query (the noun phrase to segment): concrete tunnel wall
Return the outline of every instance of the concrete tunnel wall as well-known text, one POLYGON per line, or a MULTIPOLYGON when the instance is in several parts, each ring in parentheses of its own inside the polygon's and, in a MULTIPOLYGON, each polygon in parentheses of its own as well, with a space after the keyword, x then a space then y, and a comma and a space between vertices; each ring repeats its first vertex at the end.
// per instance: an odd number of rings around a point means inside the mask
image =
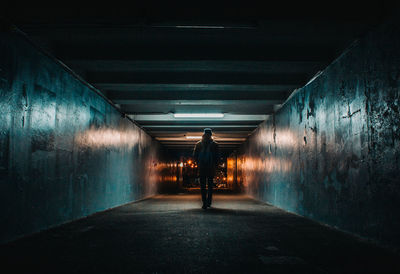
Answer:
POLYGON ((130 121, 125 118, 104 99, 88 86, 75 77, 59 63, 52 59, 36 48, 21 34, 13 31, 1 31, 0 36, 0 107, 1 111, 0 126, 0 243, 4 242, 103 210, 136 200, 155 193, 158 174, 158 143, 130 121))
POLYGON ((243 146, 238 158, 239 176, 247 192, 257 198, 287 210, 368 238, 399 247, 400 243, 400 143, 400 92, 400 25, 398 21, 389 23, 373 31, 355 43, 314 80, 296 92, 275 115, 263 123, 243 146))

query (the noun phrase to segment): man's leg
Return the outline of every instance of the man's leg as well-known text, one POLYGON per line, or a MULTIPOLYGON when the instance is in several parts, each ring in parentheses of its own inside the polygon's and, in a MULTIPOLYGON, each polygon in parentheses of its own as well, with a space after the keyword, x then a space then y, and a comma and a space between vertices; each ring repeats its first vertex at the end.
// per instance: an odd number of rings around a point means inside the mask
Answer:
POLYGON ((206 195, 207 197, 206 181, 206 177, 202 175, 200 175, 200 181, 201 193, 203 205, 203 209, 206 208, 207 199, 206 195))
POLYGON ((208 191, 207 202, 207 206, 211 206, 212 201, 213 185, 213 177, 209 177, 207 178, 208 180, 208 191))

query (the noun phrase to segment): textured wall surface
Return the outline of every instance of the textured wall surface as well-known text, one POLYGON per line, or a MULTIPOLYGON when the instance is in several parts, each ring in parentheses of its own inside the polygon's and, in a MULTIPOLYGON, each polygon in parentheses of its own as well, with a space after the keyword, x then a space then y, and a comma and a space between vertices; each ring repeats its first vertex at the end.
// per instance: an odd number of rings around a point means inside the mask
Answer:
POLYGON ((400 30, 398 22, 392 22, 370 33, 351 47, 314 80, 294 94, 276 114, 262 124, 243 147, 238 163, 244 186, 251 195, 277 206, 354 233, 394 245, 400 246, 400 113, 399 87, 400 83, 400 30))
POLYGON ((158 177, 157 170, 158 144, 139 128, 125 118, 101 97, 65 70, 62 66, 45 55, 31 45, 22 35, 12 32, 1 32, 0 37, 0 222, 0 242, 8 241, 18 237, 119 205, 142 198, 155 192, 158 177))

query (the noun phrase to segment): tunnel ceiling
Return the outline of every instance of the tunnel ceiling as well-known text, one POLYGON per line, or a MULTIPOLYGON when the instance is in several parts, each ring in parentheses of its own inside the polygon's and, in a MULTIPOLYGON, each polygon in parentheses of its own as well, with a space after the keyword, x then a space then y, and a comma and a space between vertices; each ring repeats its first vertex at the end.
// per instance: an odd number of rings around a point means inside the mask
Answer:
POLYGON ((173 9, 169 6, 155 8, 144 4, 128 10, 123 8, 101 7, 94 9, 63 8, 55 9, 45 8, 9 9, 5 17, 83 78, 98 89, 149 133, 170 149, 191 149, 197 139, 187 139, 187 136, 200 136, 204 127, 212 127, 215 137, 223 150, 232 150, 238 147, 262 121, 282 104, 295 89, 303 86, 319 71, 323 69, 357 38, 379 22, 388 9, 383 3, 360 7, 355 5, 309 6, 300 3, 288 10, 284 3, 279 7, 233 6, 211 9, 184 7, 173 9), (174 113, 224 113, 224 118, 174 118, 174 113))

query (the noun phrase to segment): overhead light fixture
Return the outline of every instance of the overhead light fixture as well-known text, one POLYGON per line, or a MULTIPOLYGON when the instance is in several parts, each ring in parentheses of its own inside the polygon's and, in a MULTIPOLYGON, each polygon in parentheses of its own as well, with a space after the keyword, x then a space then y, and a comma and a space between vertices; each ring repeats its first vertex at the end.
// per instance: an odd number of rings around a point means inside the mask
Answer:
POLYGON ((181 28, 198 29, 223 29, 226 27, 224 26, 220 26, 204 25, 176 25, 175 28, 181 28))
POLYGON ((254 22, 199 22, 158 22, 154 24, 151 24, 151 27, 164 28, 173 28, 194 29, 256 29, 258 26, 258 24, 254 22))
POLYGON ((234 138, 236 137, 228 138, 230 137, 224 138, 220 137, 216 137, 215 140, 218 141, 246 141, 246 138, 238 138, 240 137, 234 138))
POLYGON ((203 137, 201 136, 186 136, 186 139, 200 139, 203 137))
POLYGON ((173 117, 178 118, 223 118, 224 116, 224 114, 222 113, 178 113, 173 115, 175 116, 173 117))

